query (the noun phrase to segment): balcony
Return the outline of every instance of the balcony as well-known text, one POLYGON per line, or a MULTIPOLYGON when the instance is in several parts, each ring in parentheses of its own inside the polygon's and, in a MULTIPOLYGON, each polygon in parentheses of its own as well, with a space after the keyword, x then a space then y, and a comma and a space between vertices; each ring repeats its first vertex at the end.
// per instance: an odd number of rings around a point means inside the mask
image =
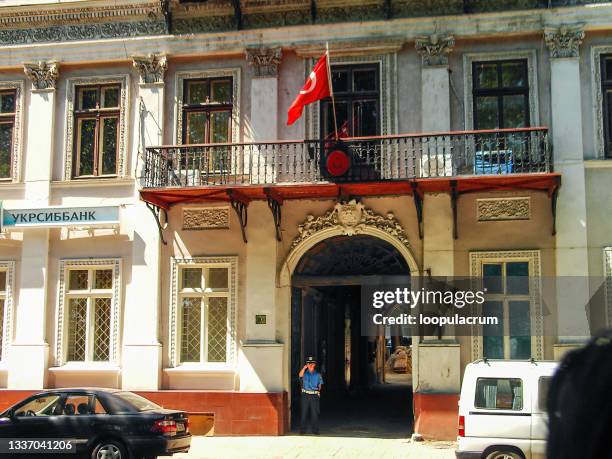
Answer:
POLYGON ((248 143, 187 145, 150 147, 146 149, 144 188, 195 188, 261 186, 334 183, 339 184, 409 181, 424 179, 464 177, 508 177, 513 175, 550 173, 552 169, 552 157, 549 145, 547 128, 531 128, 399 135, 342 139, 342 144, 351 158, 351 166, 347 173, 339 176, 330 175, 326 157, 334 148, 335 142, 328 140, 315 140, 248 143))
POLYGON ((246 243, 247 207, 252 200, 267 200, 276 228, 276 236, 279 241, 282 203, 289 199, 341 199, 351 197, 412 195, 419 226, 419 235, 423 238, 423 200, 426 192, 445 192, 450 194, 453 214, 453 236, 457 238, 457 201, 460 195, 473 192, 526 190, 547 192, 550 198, 553 221, 552 233, 555 234, 554 219, 560 175, 552 172, 553 163, 547 127, 470 131, 422 134, 411 134, 343 139, 339 144, 330 139, 316 140, 168 146, 150 147, 146 149, 144 182, 141 197, 155 214, 162 240, 165 244, 160 214, 178 203, 230 201, 240 221, 243 238, 246 243), (340 151, 345 153, 347 170, 330 165, 330 153, 340 151))

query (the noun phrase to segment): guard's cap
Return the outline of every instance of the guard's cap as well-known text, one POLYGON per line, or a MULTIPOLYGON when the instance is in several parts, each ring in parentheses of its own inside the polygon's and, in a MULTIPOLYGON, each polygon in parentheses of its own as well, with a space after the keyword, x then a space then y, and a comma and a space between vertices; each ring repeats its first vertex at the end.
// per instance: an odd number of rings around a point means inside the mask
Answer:
POLYGON ((312 363, 316 364, 317 362, 315 358, 311 356, 310 355, 307 359, 306 364, 310 364, 312 363))

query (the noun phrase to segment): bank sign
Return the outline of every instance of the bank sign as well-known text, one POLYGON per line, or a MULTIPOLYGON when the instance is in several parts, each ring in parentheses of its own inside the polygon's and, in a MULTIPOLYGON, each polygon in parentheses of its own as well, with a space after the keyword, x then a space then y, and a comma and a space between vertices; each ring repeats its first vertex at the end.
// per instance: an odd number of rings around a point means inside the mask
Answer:
POLYGON ((37 209, 9 209, 5 208, 1 209, 2 219, 2 229, 36 227, 40 228, 49 227, 76 226, 105 225, 114 225, 119 224, 119 206, 104 206, 102 207, 49 207, 37 209))

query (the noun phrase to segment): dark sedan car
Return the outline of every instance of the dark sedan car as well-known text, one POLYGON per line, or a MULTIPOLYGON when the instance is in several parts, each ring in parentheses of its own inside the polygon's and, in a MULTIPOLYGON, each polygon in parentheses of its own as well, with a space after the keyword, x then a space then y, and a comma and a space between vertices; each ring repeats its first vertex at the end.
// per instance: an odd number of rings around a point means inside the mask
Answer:
POLYGON ((108 389, 57 389, 45 391, 32 396, 14 405, 0 415, 0 438, 4 439, 3 450, 10 447, 12 454, 22 453, 31 456, 37 448, 46 447, 57 450, 47 457, 57 457, 73 448, 71 457, 90 457, 94 459, 130 459, 153 458, 159 455, 168 455, 189 450, 191 441, 188 418, 185 412, 165 409, 132 392, 108 389), (56 440, 43 443, 31 441, 27 439, 56 440), (64 440, 73 440, 68 446, 64 440), (8 443, 8 439, 19 441, 8 443))

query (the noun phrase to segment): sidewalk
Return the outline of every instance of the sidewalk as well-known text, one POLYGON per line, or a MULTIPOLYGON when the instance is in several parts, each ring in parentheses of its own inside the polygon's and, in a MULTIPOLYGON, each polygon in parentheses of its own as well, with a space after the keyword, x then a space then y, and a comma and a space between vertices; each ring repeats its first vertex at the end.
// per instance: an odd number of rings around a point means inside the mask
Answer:
POLYGON ((412 442, 408 439, 366 438, 327 436, 315 436, 242 437, 193 437, 191 450, 189 454, 179 454, 172 457, 179 459, 253 458, 278 459, 293 458, 316 459, 327 458, 368 459, 388 458, 431 459, 454 459, 454 449, 455 445, 451 442, 412 442))

